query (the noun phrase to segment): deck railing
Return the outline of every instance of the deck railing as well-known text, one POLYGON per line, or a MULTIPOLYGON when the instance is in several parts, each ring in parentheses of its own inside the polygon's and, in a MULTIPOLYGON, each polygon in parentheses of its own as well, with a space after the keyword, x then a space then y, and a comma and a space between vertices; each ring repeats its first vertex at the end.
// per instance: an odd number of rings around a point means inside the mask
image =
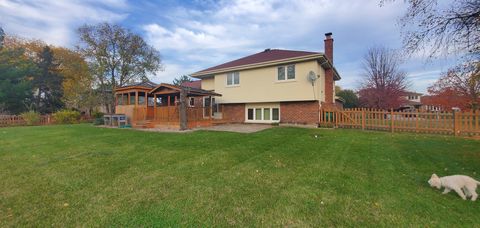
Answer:
POLYGON ((434 112, 412 111, 402 111, 367 109, 347 109, 343 110, 320 110, 320 126, 330 126, 342 128, 353 128, 373 130, 379 130, 395 132, 415 132, 441 134, 466 135, 480 135, 480 112, 462 112, 458 111, 454 112, 434 112))
MULTIPOLYGON (((154 123, 150 126, 161 125, 180 125, 180 106, 158 106, 156 107, 148 107, 148 109, 145 107, 135 107, 133 111, 133 118, 134 122, 142 123, 146 120, 154 123), (151 114, 147 113, 151 111, 151 114)), ((221 104, 213 115, 211 114, 213 110, 212 107, 187 107, 186 110, 188 128, 200 127, 205 126, 209 126, 215 123, 219 123, 222 121, 224 114, 222 113, 223 107, 221 104)))

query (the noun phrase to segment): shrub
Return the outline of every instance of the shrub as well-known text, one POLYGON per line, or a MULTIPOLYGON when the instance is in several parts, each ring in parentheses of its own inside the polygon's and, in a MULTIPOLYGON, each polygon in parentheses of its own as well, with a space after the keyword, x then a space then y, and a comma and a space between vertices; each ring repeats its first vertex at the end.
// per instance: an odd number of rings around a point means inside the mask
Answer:
POLYGON ((80 118, 80 114, 78 111, 66 110, 62 110, 53 114, 53 117, 56 123, 61 124, 69 124, 78 123, 78 122, 80 118))
POLYGON ((104 114, 105 113, 101 112, 96 111, 92 113, 92 116, 95 118, 103 118, 104 114))
POLYGON ((40 123, 41 115, 38 113, 34 111, 29 111, 21 114, 21 116, 28 126, 29 125, 36 125, 40 123))
POLYGON ((104 119, 102 118, 95 118, 93 124, 96 125, 104 125, 104 119))

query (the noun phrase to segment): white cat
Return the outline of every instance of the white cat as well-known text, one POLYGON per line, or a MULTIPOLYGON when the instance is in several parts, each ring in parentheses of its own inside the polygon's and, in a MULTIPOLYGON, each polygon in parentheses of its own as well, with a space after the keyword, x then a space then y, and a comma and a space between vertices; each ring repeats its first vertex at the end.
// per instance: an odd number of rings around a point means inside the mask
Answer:
POLYGON ((443 186, 445 188, 442 194, 446 194, 453 190, 464 200, 466 200, 466 198, 471 196, 471 200, 474 201, 477 199, 478 195, 476 192, 477 185, 480 185, 480 182, 468 176, 462 175, 455 175, 449 176, 439 177, 434 173, 428 181, 431 187, 435 187, 439 189, 443 186))

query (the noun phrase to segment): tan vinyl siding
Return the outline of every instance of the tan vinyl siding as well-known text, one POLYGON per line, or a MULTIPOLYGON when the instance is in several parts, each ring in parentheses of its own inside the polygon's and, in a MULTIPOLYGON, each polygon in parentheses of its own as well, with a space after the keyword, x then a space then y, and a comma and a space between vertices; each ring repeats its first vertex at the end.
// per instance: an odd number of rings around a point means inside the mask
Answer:
POLYGON ((272 66, 261 68, 242 70, 238 71, 240 76, 240 84, 235 86, 227 86, 227 73, 217 74, 214 78, 202 79, 202 88, 207 90, 214 89, 216 93, 222 94, 222 96, 217 98, 217 103, 251 103, 268 102, 291 101, 301 101, 316 100, 323 101, 325 87, 324 82, 325 76, 323 68, 315 60, 305 62, 295 63, 295 80, 277 81, 277 66, 272 66), (307 76, 310 70, 321 76, 316 81, 312 89, 312 84, 308 81, 307 76))

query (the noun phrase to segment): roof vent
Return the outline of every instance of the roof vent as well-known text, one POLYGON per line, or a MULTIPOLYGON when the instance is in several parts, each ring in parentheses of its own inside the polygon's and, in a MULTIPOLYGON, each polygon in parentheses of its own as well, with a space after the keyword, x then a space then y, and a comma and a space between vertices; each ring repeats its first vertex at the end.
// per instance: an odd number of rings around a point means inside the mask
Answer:
POLYGON ((272 50, 269 48, 268 48, 264 50, 264 52, 268 52, 272 50))

